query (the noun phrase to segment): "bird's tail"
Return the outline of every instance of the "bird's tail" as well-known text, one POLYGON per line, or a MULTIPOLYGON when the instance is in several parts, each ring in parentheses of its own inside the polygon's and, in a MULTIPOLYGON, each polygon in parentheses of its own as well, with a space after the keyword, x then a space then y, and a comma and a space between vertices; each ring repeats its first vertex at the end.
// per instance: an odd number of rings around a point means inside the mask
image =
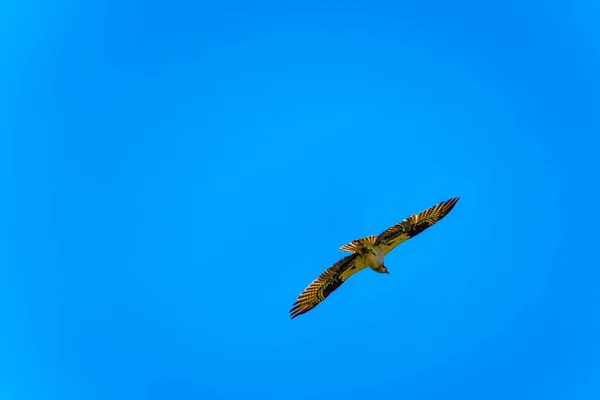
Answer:
POLYGON ((376 235, 371 235, 366 237, 354 240, 340 247, 339 250, 348 252, 352 253, 356 253, 363 247, 372 247, 374 244, 378 236, 376 235))

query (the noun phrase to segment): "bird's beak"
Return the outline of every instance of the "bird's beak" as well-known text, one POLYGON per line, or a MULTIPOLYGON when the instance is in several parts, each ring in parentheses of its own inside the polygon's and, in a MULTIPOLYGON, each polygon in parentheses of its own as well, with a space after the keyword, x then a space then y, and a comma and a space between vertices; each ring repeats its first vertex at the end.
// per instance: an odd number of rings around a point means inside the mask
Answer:
POLYGON ((389 271, 386 271, 386 274, 389 274, 389 271))

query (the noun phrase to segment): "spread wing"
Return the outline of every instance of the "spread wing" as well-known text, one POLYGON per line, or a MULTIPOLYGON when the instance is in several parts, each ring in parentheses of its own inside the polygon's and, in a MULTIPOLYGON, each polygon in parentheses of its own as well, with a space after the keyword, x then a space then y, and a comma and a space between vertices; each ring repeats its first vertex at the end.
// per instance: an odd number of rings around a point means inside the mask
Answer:
POLYGON ((375 242, 375 246, 380 248, 384 254, 388 253, 399 244, 419 234, 439 221, 447 215, 453 208, 459 199, 458 197, 440 203, 420 213, 412 215, 401 222, 389 228, 380 234, 375 242))
POLYGON ((341 259, 323 272, 299 295, 290 312, 291 319, 296 317, 309 311, 315 307, 339 287, 351 276, 362 269, 367 268, 363 260, 356 254, 352 254, 341 259))

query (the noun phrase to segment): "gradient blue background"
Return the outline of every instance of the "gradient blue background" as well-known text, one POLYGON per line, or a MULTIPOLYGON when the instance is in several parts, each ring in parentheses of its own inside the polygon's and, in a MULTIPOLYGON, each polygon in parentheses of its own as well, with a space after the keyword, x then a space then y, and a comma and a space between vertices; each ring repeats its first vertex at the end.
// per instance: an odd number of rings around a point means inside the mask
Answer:
POLYGON ((478 2, 302 2, 292 6, 274 2, 84 2, 71 0, 48 3, 31 0, 3 4, 0 10, 0 173, 2 178, 0 292, 0 399, 546 399, 591 400, 600 398, 600 262, 597 255, 600 109, 600 7, 598 1, 532 1, 482 5, 478 2), (323 270, 343 256, 337 247, 353 239, 378 232, 402 219, 455 195, 462 198, 452 213, 435 227, 397 248, 386 260, 390 275, 361 272, 312 311, 290 322, 288 312, 297 295, 323 270))

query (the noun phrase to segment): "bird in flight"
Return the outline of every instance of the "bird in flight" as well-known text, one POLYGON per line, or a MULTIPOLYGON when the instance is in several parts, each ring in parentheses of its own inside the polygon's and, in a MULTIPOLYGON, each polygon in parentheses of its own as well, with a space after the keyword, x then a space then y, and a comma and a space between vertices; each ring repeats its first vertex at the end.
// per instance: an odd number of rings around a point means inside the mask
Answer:
POLYGON ((298 297, 290 311, 290 315, 292 319, 313 309, 346 281, 351 276, 364 269, 369 268, 379 273, 389 274, 388 270, 384 264, 384 257, 398 245, 422 232, 444 218, 454 207, 460 198, 456 197, 440 203, 425 210, 409 217, 387 229, 378 235, 372 235, 351 241, 338 249, 352 254, 343 258, 321 273, 298 297))

